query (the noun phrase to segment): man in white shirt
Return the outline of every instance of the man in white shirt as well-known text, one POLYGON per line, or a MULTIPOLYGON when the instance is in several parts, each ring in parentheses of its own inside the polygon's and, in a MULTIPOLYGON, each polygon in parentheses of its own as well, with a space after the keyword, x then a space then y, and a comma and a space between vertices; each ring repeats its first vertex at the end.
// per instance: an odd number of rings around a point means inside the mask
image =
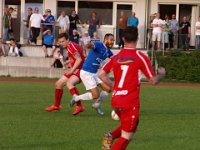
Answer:
POLYGON ((155 43, 157 40, 157 49, 160 50, 160 44, 162 32, 163 24, 164 23, 163 20, 160 19, 160 13, 158 13, 157 12, 156 17, 153 21, 152 24, 153 28, 152 41, 153 49, 155 45, 155 43))
POLYGON ((198 21, 197 21, 195 26, 196 28, 196 34, 195 32, 196 36, 196 49, 200 49, 200 17, 199 15, 198 21))
POLYGON ((66 33, 69 29, 69 27, 70 23, 69 18, 66 14, 65 11, 62 11, 61 14, 57 20, 57 21, 59 24, 60 30, 61 28, 61 33, 66 33))
POLYGON ((39 8, 36 7, 33 14, 31 15, 29 23, 29 31, 31 28, 32 33, 32 37, 31 41, 32 43, 30 44, 35 45, 36 45, 37 41, 37 37, 38 37, 40 33, 41 23, 42 19, 43 21, 45 20, 41 14, 39 14, 39 8))

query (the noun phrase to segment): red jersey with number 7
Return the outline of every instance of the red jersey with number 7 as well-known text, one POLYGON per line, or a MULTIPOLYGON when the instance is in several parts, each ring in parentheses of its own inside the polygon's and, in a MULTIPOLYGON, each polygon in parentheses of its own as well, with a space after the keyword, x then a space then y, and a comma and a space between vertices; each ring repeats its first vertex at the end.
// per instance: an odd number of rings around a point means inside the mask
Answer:
POLYGON ((146 55, 141 52, 131 48, 124 48, 117 54, 112 57, 108 63, 104 65, 103 70, 107 73, 113 70, 114 78, 114 84, 112 96, 112 107, 115 108, 129 108, 139 104, 140 81, 140 72, 141 72, 149 79, 155 75, 155 74, 151 66, 150 60, 149 59, 146 55))

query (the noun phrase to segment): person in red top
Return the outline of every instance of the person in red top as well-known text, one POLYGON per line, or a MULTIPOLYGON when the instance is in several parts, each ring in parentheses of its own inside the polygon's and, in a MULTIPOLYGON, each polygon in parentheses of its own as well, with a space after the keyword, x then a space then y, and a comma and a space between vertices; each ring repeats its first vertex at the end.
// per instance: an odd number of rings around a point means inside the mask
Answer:
POLYGON ((150 81, 154 85, 160 82, 160 81, 165 75, 165 68, 158 68, 158 73, 156 76, 151 66, 150 59, 149 61, 148 57, 141 52, 136 50, 136 47, 138 39, 138 29, 135 27, 127 27, 124 31, 124 37, 125 47, 117 54, 112 57, 108 63, 104 65, 104 67, 100 71, 99 76, 102 81, 109 84, 111 86, 113 86, 112 99, 112 106, 115 111, 119 117, 120 121, 120 124, 114 131, 105 133, 103 137, 102 150, 125 150, 128 144, 131 139, 133 134, 136 130, 139 120, 139 115, 140 103, 139 99, 140 87, 140 77, 139 72, 141 71, 150 81), (110 80, 107 75, 112 69, 114 76, 114 86, 110 80), (113 139, 117 139, 117 140, 112 144, 113 139))
MULTIPOLYGON (((77 44, 70 41, 69 42, 69 38, 68 34, 64 33, 61 33, 58 37, 58 41, 60 45, 61 46, 66 49, 66 54, 68 59, 66 62, 67 70, 65 70, 65 74, 56 82, 55 87, 55 103, 49 107, 45 108, 46 111, 50 112, 54 110, 60 110, 61 108, 60 104, 63 93, 63 87, 66 86, 69 90, 70 94, 72 95, 76 94, 79 95, 79 93, 75 86, 77 84, 81 81, 80 76, 80 70, 82 67, 83 63, 85 59, 83 54, 82 51, 81 47, 77 44)), ((84 111, 84 107, 82 105, 80 101, 76 103, 78 104, 77 105, 74 110, 73 115, 76 115, 81 112, 84 111)))

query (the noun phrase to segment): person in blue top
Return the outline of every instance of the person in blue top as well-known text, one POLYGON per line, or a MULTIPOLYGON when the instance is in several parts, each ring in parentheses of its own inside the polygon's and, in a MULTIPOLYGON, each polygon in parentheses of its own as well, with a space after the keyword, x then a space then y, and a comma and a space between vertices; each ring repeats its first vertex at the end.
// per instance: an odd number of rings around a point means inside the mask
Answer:
POLYGON ((45 57, 49 57, 47 50, 47 48, 52 48, 51 54, 50 57, 53 57, 53 55, 55 51, 56 45, 55 47, 56 42, 55 39, 55 35, 53 34, 52 33, 50 29, 47 29, 47 30, 43 32, 43 50, 45 54, 45 57))
POLYGON ((139 21, 137 17, 134 15, 136 15, 135 12, 132 12, 132 16, 128 18, 128 20, 127 25, 130 26, 138 27, 139 21))
POLYGON ((53 31, 53 26, 55 22, 55 18, 54 17, 51 13, 51 11, 49 8, 47 11, 47 16, 44 23, 45 23, 45 28, 47 29, 51 29, 49 30, 53 31))
POLYGON ((164 39, 163 40, 165 44, 164 47, 165 51, 166 49, 167 48, 173 48, 173 31, 172 33, 173 25, 171 21, 170 21, 168 16, 165 17, 164 32, 164 39))
POLYGON ((80 72, 80 76, 82 81, 88 92, 81 95, 73 95, 73 97, 71 101, 70 100, 70 105, 72 106, 77 102, 81 100, 90 100, 95 99, 96 101, 93 105, 93 107, 97 109, 97 111, 100 115, 104 115, 104 113, 101 108, 100 103, 108 94, 111 90, 111 88, 105 83, 101 81, 98 77, 98 72, 99 68, 101 68, 103 64, 105 64, 113 54, 111 50, 109 50, 113 47, 114 41, 114 35, 109 33, 105 35, 104 40, 103 42, 94 42, 92 43, 88 46, 90 49, 86 59, 80 72), (97 86, 98 86, 104 91, 102 91, 99 93, 97 86))

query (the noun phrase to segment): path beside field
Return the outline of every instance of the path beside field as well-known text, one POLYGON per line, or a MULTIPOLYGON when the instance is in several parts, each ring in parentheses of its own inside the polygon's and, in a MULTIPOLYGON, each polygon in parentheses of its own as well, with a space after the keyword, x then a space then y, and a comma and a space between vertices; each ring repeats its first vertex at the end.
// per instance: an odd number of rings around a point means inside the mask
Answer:
MULTIPOLYGON (((51 83, 55 83, 56 79, 42 79, 26 78, 11 78, 1 77, 0 80, 0 82, 36 82, 51 83)), ((161 83, 157 86, 183 86, 196 87, 200 87, 200 84, 197 84, 193 83, 195 84, 189 83, 161 83)), ((143 82, 142 85, 150 86, 150 84, 148 83, 143 82)))

